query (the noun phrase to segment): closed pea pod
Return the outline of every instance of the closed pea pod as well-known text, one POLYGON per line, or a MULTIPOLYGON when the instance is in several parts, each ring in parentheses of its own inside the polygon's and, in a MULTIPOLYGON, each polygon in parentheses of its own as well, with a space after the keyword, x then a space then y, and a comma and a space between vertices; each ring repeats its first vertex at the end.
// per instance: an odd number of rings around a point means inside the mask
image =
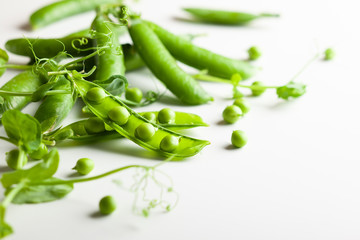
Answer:
POLYGON ((105 91, 107 97, 100 103, 94 104, 86 98, 86 93, 91 89, 98 86, 95 84, 76 77, 73 80, 78 92, 85 103, 93 113, 105 123, 125 137, 131 140, 137 144, 147 149, 155 151, 165 156, 171 156, 179 158, 189 157, 198 153, 204 147, 210 143, 208 141, 196 139, 173 132, 157 124, 150 122, 128 107, 117 98, 105 91), (127 123, 121 126, 111 120, 108 116, 109 111, 118 106, 121 106, 127 109, 130 114, 127 123), (164 151, 159 148, 161 140, 168 135, 174 135, 180 138, 179 145, 175 151, 171 153, 164 151), (144 124, 150 125, 154 132, 153 136, 145 141, 144 141, 136 136, 138 127, 144 124))
POLYGON ((179 68, 175 60, 166 49, 153 31, 140 19, 136 19, 131 22, 131 26, 129 28, 129 32, 136 48, 143 60, 155 76, 165 84, 168 89, 184 103, 193 105, 206 103, 212 99, 198 83, 189 75, 179 68))
POLYGON ((148 21, 147 20, 147 25, 152 28, 161 41, 173 56, 178 60, 182 62, 187 65, 191 66, 200 70, 206 69, 210 75, 226 78, 230 78, 233 74, 237 73, 241 75, 242 79, 246 79, 252 77, 258 70, 258 68, 253 66, 247 62, 228 58, 224 56, 214 53, 206 49, 196 46, 190 41, 189 41, 184 38, 175 35, 169 32, 157 25, 148 21))

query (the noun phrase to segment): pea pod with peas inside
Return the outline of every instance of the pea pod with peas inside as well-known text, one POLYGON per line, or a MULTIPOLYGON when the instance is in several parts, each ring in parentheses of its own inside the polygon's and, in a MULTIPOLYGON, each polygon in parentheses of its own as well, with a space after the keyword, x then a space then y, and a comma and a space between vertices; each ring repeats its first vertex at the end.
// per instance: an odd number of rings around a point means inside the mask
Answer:
POLYGON ((226 57, 215 53, 203 48, 196 46, 192 42, 171 33, 157 25, 146 20, 146 24, 154 31, 161 41, 172 55, 178 60, 189 66, 202 70, 206 69, 210 75, 219 77, 230 78, 233 74, 237 73, 241 75, 242 79, 246 79, 251 77, 255 75, 258 70, 258 68, 245 61, 237 60, 226 57))
POLYGON ((184 103, 192 105, 203 104, 213 100, 213 99, 199 84, 196 80, 182 70, 177 64, 174 58, 169 53, 155 33, 148 27, 146 23, 139 19, 134 19, 129 27, 129 32, 136 48, 143 60, 155 76, 166 85, 167 88, 184 103))
MULTIPOLYGON (((97 121, 92 118, 88 118, 90 119, 81 120, 68 125, 48 134, 44 138, 49 141, 55 141, 55 142, 64 140, 69 139, 77 141, 100 141, 108 139, 120 138, 124 137, 112 129, 107 128, 102 121, 97 121), (89 126, 93 126, 95 124, 104 125, 95 129, 100 129, 100 132, 95 133, 89 129, 85 129, 89 126)), ((138 114, 143 117, 152 122, 156 123, 173 131, 186 129, 203 126, 208 126, 199 115, 183 112, 173 112, 175 113, 174 117, 170 123, 159 123, 158 116, 159 112, 155 111, 149 112, 142 112, 138 114)))
POLYGON ((84 80, 78 76, 76 72, 72 72, 69 77, 73 81, 78 93, 91 111, 106 124, 125 137, 137 144, 147 149, 155 151, 165 156, 180 158, 190 157, 201 151, 209 142, 205 140, 196 139, 174 132, 148 120, 137 113, 128 107, 117 98, 112 95, 95 84, 84 80), (173 139, 173 148, 164 150, 161 146, 161 143, 168 135, 173 139))

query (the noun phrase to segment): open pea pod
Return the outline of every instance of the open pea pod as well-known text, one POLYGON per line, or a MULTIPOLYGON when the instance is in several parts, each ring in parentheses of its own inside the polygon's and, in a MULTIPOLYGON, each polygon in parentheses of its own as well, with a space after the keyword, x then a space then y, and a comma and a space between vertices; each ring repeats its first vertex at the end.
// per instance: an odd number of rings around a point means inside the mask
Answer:
POLYGON ((75 87, 85 103, 92 112, 105 123, 122 135, 139 145, 147 149, 155 151, 167 157, 184 158, 196 155, 207 145, 211 143, 209 141, 192 138, 172 131, 148 120, 134 111, 114 96, 104 90, 101 100, 94 102, 88 99, 88 93, 91 88, 99 88, 99 86, 93 83, 84 80, 80 78, 74 78, 75 87), (130 114, 125 124, 120 125, 109 118, 108 113, 115 108, 120 106, 125 108, 128 112, 130 114), (169 136, 172 136, 178 140, 176 148, 171 151, 165 151, 161 149, 160 145, 163 139, 169 136), (153 135, 149 138, 145 140, 138 137, 137 135, 140 126, 144 124, 150 125, 153 127, 154 131, 153 135))
MULTIPOLYGON (((98 141, 110 139, 121 138, 124 137, 116 131, 112 129, 107 129, 107 127, 100 128, 102 131, 95 133, 86 129, 89 121, 92 121, 92 118, 89 118, 72 123, 45 136, 46 140, 53 141, 60 141, 64 140, 69 139, 77 141, 98 141)), ((139 112, 139 114, 147 119, 171 130, 177 130, 188 129, 196 127, 204 126, 208 126, 202 119, 201 117, 195 114, 183 112, 175 112, 175 117, 174 122, 170 123, 164 124, 159 123, 158 118, 158 111, 139 112), (153 121, 147 118, 147 116, 153 116, 153 121)))

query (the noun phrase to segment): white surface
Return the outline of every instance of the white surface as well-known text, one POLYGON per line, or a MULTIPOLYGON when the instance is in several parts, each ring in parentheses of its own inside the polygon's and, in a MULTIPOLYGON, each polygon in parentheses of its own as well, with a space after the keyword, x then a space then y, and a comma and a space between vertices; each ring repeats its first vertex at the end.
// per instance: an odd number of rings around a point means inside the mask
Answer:
MULTIPOLYGON (((260 98, 249 98, 252 108, 248 115, 234 125, 224 125, 220 123, 222 110, 230 104, 231 86, 201 83, 215 98, 215 102, 204 106, 184 107, 171 100, 171 106, 174 110, 194 112, 202 116, 211 126, 187 131, 192 136, 210 140, 212 144, 204 149, 199 155, 185 161, 165 164, 161 169, 173 178, 175 190, 181 195, 178 205, 171 213, 155 212, 146 219, 131 212, 133 194, 118 188, 111 179, 120 179, 128 185, 132 183, 131 173, 121 174, 90 183, 76 185, 75 190, 62 200, 46 204, 30 205, 11 205, 7 213, 7 221, 13 225, 16 233, 7 239, 36 239, 40 240, 81 239, 133 240, 234 239, 258 240, 303 239, 360 239, 360 177, 359 170, 360 166, 358 149, 360 134, 359 94, 360 84, 358 71, 359 42, 358 25, 359 21, 358 8, 353 0, 335 1, 287 1, 283 0, 269 1, 210 1, 190 0, 178 1, 142 0, 138 5, 144 16, 177 33, 208 33, 207 37, 196 39, 197 44, 234 58, 245 58, 248 46, 257 45, 263 50, 263 56, 256 64, 263 67, 263 71, 255 78, 271 85, 286 83, 316 51, 316 44, 322 49, 332 46, 338 54, 333 62, 317 61, 298 79, 308 84, 308 91, 300 100, 285 102, 276 98, 275 93, 270 91, 260 98), (197 6, 236 9, 256 12, 267 11, 280 13, 282 18, 259 20, 247 27, 227 27, 186 23, 174 20, 173 16, 186 16, 179 9, 183 6, 197 6), (97 209, 98 200, 109 193, 118 199, 118 208, 115 214, 102 218, 91 217, 97 209), (245 130, 249 138, 248 145, 240 150, 228 149, 231 133, 235 129, 245 130)), ((121 166, 135 163, 151 165, 158 163, 159 156, 153 159, 143 158, 144 150, 122 139, 88 146, 60 147, 61 161, 58 177, 68 177, 78 157, 91 157, 97 162, 93 175, 121 166)), ((28 32, 19 28, 26 23, 31 12, 49 1, 3 0, 0 4, 0 47, 7 39, 23 36, 44 37, 61 36, 89 25, 94 14, 87 14, 62 21, 35 32, 28 32)), ((127 75, 132 85, 147 90, 162 86, 146 71, 127 75)), ((145 108, 147 110, 158 110, 167 105, 165 100, 145 108)), ((5 153, 12 148, 3 141, 0 145, 0 155, 3 160, 5 153)), ((16 73, 9 70, 1 79, 1 84, 16 73)), ((22 58, 11 55, 12 62, 25 62, 22 58)), ((66 123, 70 122, 78 116, 76 108, 66 123)), ((36 106, 30 106, 26 111, 32 113, 36 106)), ((0 167, 6 166, 2 159, 0 167)))

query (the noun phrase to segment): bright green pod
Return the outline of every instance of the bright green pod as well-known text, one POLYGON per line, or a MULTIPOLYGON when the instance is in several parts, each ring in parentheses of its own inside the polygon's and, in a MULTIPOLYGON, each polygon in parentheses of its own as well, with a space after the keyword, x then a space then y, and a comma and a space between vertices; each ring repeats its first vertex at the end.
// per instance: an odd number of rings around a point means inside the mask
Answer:
POLYGON ((106 91, 107 97, 99 104, 94 104, 87 100, 86 93, 92 88, 97 87, 96 84, 78 78, 73 80, 77 91, 85 103, 92 112, 106 124, 108 125, 123 136, 129 139, 135 143, 149 150, 152 150, 158 152, 163 155, 169 157, 183 158, 193 156, 202 150, 209 142, 205 140, 196 139, 174 132, 159 125, 151 122, 141 116, 126 105, 116 97, 107 92, 106 91), (121 106, 127 109, 130 114, 129 118, 126 124, 122 125, 119 125, 108 117, 108 114, 110 110, 117 106, 121 106), (172 135, 179 138, 179 145, 175 151, 171 153, 163 151, 159 148, 161 140, 168 135, 172 135), (147 140, 146 142, 136 137, 136 129, 143 123, 150 124, 155 130, 155 132, 151 139, 147 140))
POLYGON ((258 68, 252 65, 246 61, 237 60, 226 57, 215 53, 203 48, 199 47, 195 45, 190 41, 184 38, 175 35, 155 24, 147 21, 147 25, 154 31, 161 41, 173 56, 178 60, 189 66, 196 68, 200 70, 207 70, 209 74, 215 76, 227 79, 230 79, 232 75, 237 73, 241 75, 242 79, 246 79, 251 77, 255 75, 258 70, 258 68))
POLYGON ((135 47, 145 63, 156 77, 165 84, 168 89, 184 103, 194 105, 203 104, 213 100, 213 99, 199 84, 195 79, 183 71, 177 64, 175 59, 171 55, 154 32, 141 19, 136 19, 131 22, 131 26, 128 28, 135 47))

